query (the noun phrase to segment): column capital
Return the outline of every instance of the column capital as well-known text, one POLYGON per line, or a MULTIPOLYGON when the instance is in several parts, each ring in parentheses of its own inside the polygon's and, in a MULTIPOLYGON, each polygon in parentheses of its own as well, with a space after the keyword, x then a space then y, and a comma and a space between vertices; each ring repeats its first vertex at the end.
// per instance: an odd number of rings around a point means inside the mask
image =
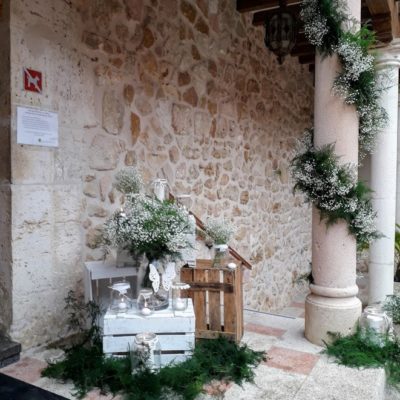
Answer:
POLYGON ((376 64, 378 69, 382 69, 390 67, 400 68, 400 39, 395 39, 388 45, 384 47, 378 48, 375 50, 377 53, 377 57, 376 64))

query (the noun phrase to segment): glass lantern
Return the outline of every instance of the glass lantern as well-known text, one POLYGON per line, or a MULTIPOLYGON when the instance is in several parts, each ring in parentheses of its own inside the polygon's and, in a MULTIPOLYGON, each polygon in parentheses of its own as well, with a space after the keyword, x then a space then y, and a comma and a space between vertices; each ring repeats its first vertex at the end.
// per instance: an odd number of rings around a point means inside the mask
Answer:
POLYGON ((359 323, 361 333, 364 338, 370 337, 372 341, 376 344, 383 346, 384 342, 384 336, 389 334, 392 324, 390 317, 383 311, 380 304, 374 304, 376 305, 367 306, 364 310, 360 318, 359 323), (373 336, 367 336, 368 332, 371 335, 373 336))
POLYGON ((154 371, 161 367, 161 348, 159 340, 156 334, 148 332, 136 334, 131 350, 130 348, 130 354, 132 373, 134 373, 139 370, 148 368, 154 371))
POLYGON ((154 310, 153 297, 153 291, 150 289, 141 289, 138 296, 137 303, 137 308, 138 310, 143 316, 147 316, 152 314, 154 310))
POLYGON ((214 255, 213 266, 216 267, 223 267, 224 259, 228 256, 229 252, 229 246, 226 244, 215 244, 213 245, 214 249, 214 255))
POLYGON ((182 282, 175 282, 172 286, 172 307, 174 311, 183 311, 187 309, 188 305, 188 301, 187 294, 184 292, 190 288, 190 285, 187 284, 182 282))
POLYGON ((154 196, 161 202, 168 199, 168 186, 169 188, 168 181, 165 179, 161 179, 159 178, 152 181, 152 188, 154 196))
POLYGON ((125 281, 115 283, 109 287, 112 291, 112 295, 111 304, 110 308, 118 313, 124 313, 130 309, 132 300, 131 297, 131 287, 129 282, 125 281))

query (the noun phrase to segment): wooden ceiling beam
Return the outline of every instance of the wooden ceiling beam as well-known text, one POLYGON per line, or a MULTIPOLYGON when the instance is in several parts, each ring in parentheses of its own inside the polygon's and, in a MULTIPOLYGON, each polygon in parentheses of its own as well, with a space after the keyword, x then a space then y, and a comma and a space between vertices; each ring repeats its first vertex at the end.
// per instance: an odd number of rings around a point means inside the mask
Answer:
POLYGON ((377 34, 377 38, 380 42, 387 43, 393 40, 393 38, 400 37, 399 5, 398 0, 382 0, 378 1, 374 0, 365 0, 365 5, 368 9, 372 21, 372 25, 377 34))
MULTIPOLYGON (((236 10, 242 13, 247 12, 251 12, 263 10, 274 9, 279 7, 279 0, 237 0, 237 5, 236 10)), ((302 0, 286 0, 286 4, 288 7, 294 4, 300 4, 302 0)))
POLYGON ((315 62, 315 54, 308 54, 310 55, 299 56, 299 60, 300 64, 314 64, 315 62))
POLYGON ((394 0, 378 0, 380 1, 374 0, 365 0, 365 2, 372 16, 376 15, 383 14, 391 13, 391 4, 389 3, 393 3, 394 0))
POLYGON ((392 23, 391 16, 389 15, 377 15, 372 18, 372 27, 373 29, 376 33, 376 39, 381 42, 386 43, 390 42, 393 38, 392 23))
POLYGON ((315 47, 312 45, 308 43, 304 43, 306 44, 296 44, 294 48, 292 50, 290 54, 293 56, 304 56, 312 54, 315 54, 315 47))
MULTIPOLYGON (((376 33, 377 40, 382 43, 387 43, 393 40, 393 38, 400 37, 400 20, 399 16, 400 10, 400 0, 363 0, 362 4, 361 15, 362 23, 370 23, 373 29, 376 33)), ((299 31, 296 45, 292 51, 292 56, 298 57, 301 64, 307 64, 311 65, 314 63, 315 53, 314 47, 310 46, 305 36, 299 14, 301 9, 301 0, 286 0, 288 9, 295 17, 299 24, 299 31)), ((253 26, 263 26, 266 20, 274 15, 279 7, 279 0, 237 0, 237 10, 240 12, 254 12, 253 21, 253 26)))
MULTIPOLYGON (((271 18, 272 16, 276 14, 276 9, 272 9, 270 10, 266 10, 254 13, 252 22, 254 26, 263 26, 267 18, 271 18)), ((299 14, 301 9, 301 5, 299 4, 294 4, 292 5, 287 7, 288 11, 289 11, 295 16, 296 20, 301 21, 300 18, 299 14)))

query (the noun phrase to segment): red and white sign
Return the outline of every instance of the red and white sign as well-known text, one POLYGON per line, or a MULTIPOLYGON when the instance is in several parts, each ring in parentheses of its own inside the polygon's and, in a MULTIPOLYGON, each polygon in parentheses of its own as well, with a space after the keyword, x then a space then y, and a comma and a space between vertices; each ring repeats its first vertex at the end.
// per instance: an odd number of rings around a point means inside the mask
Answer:
POLYGON ((38 93, 42 93, 42 73, 39 71, 31 70, 33 69, 24 68, 23 72, 24 74, 24 89, 28 91, 30 91, 38 93))

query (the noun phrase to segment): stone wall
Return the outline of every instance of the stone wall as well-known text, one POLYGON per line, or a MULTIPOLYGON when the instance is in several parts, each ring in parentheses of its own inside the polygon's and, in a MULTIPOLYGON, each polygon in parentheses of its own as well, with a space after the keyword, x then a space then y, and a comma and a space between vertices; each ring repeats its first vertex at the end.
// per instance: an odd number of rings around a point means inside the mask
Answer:
POLYGON ((27 347, 55 339, 62 330, 62 322, 65 317, 63 300, 69 290, 77 287, 82 276, 83 245, 84 239, 81 223, 83 210, 82 179, 86 157, 84 153, 85 127, 97 125, 94 104, 94 81, 91 62, 78 51, 82 31, 79 15, 70 8, 69 2, 59 1, 40 1, 18 0, 12 2, 11 17, 11 50, 12 114, 12 245, 13 267, 13 321, 11 329, 11 336, 27 347), (16 105, 33 106, 59 112, 59 149, 16 144, 16 105), (43 94, 22 91, 22 67, 32 68, 43 72, 43 94))
POLYGON ((10 155, 10 132, 11 110, 10 87, 10 16, 9 1, 3 1, 0 10, 0 119, 0 335, 8 330, 11 324, 12 306, 12 295, 11 290, 12 284, 11 261, 11 200, 10 177, 11 172, 10 155))
POLYGON ((147 181, 157 176, 167 178, 175 195, 192 193, 192 210, 204 220, 207 215, 222 216, 231 220, 238 227, 233 246, 253 264, 253 270, 246 275, 245 298, 247 307, 263 310, 281 308, 289 302, 296 277, 307 270, 310 259, 310 209, 303 205, 301 196, 293 196, 288 167, 294 150, 295 140, 310 123, 313 96, 312 77, 307 68, 290 58, 281 67, 263 44, 263 29, 252 27, 250 15, 238 15, 235 0, 76 0, 68 2, 60 0, 14 0, 12 11, 12 58, 13 122, 16 104, 32 105, 58 111, 60 122, 60 147, 55 149, 16 145, 13 129, 13 275, 15 282, 13 336, 28 346, 56 338, 65 293, 81 279, 82 259, 97 260, 103 255, 97 247, 97 234, 108 215, 121 204, 121 195, 111 186, 115 173, 125 166, 138 165, 147 181), (45 73, 44 95, 33 95, 20 90, 20 73, 23 65, 41 70, 45 73))

